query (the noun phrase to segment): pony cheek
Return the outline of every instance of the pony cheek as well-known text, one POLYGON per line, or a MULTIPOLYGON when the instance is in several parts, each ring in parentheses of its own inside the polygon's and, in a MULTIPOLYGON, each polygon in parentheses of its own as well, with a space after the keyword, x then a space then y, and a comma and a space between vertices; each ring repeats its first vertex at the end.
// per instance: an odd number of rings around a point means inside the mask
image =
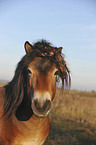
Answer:
POLYGON ((52 94, 51 97, 52 95, 51 100, 55 99, 54 98, 56 93, 56 81, 55 79, 54 83, 53 83, 51 88, 53 88, 51 90, 52 94))
POLYGON ((33 80, 32 83, 33 89, 35 89, 37 84, 37 80, 36 76, 33 76, 33 80))
POLYGON ((54 88, 52 93, 52 97, 51 100, 53 100, 55 96, 56 92, 56 88, 54 88))
POLYGON ((37 84, 37 80, 36 76, 34 76, 30 78, 30 86, 34 89, 35 89, 37 84))

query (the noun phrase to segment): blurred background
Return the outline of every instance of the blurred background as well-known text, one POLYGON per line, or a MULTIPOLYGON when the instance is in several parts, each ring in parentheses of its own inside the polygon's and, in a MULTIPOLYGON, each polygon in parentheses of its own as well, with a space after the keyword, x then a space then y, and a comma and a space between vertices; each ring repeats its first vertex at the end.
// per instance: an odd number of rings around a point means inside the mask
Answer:
POLYGON ((24 44, 27 39, 31 44, 41 39, 45 39, 52 43, 55 47, 63 47, 63 52, 69 68, 70 68, 72 79, 72 85, 71 89, 87 91, 91 91, 96 90, 96 0, 79 0, 81 1, 75 0, 39 0, 0 0, 0 81, 9 81, 12 79, 17 64, 24 55, 25 55, 24 44))

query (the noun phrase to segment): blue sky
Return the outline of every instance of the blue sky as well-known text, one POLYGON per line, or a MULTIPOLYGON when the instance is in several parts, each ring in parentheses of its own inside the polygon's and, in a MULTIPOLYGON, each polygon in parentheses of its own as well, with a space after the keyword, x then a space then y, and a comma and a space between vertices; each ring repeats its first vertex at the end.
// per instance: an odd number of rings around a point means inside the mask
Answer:
POLYGON ((91 91, 92 90, 96 90, 96 1, 94 0, 7 0, 1 0, 0 3, 0 80, 6 80, 10 81, 12 79, 17 64, 24 55, 25 53, 24 48, 24 44, 27 39, 30 43, 43 38, 47 40, 53 44, 53 45, 58 47, 63 46, 63 52, 65 56, 67 63, 71 71, 72 79, 72 89, 85 90, 91 91))

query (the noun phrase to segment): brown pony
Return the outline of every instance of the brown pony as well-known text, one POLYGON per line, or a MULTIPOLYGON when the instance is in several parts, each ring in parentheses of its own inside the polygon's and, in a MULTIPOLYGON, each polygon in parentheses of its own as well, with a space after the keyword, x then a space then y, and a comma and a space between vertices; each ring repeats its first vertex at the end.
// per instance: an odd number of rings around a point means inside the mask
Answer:
POLYGON ((53 47, 51 44, 43 40, 42 41, 35 43, 32 45, 28 42, 25 43, 25 48, 26 54, 18 64, 16 69, 15 74, 11 82, 10 82, 5 86, 0 88, 0 145, 39 145, 43 144, 49 132, 49 119, 48 115, 50 111, 51 107, 51 102, 53 99, 55 95, 56 89, 56 77, 57 75, 61 77, 63 86, 64 86, 64 82, 70 82, 70 72, 66 65, 66 63, 61 53, 62 48, 53 47))

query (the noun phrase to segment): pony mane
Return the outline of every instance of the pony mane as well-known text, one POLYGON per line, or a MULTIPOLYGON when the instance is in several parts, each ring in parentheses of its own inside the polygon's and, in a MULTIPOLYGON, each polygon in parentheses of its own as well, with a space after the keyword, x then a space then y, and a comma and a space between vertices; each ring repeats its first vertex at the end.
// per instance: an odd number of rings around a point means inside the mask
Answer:
MULTIPOLYGON (((7 83, 9 84, 5 86, 4 106, 4 115, 8 114, 8 116, 10 116, 14 113, 15 113, 18 107, 22 102, 27 95, 27 88, 29 84, 28 79, 28 71, 27 69, 29 64, 33 61, 35 57, 41 57, 45 59, 49 59, 56 64, 59 71, 59 74, 57 74, 61 77, 62 81, 62 86, 64 86, 64 82, 70 86, 70 80, 71 80, 70 76, 70 72, 68 68, 67 69, 66 61, 64 59, 62 54, 57 50, 60 48, 54 47, 48 42, 44 40, 42 40, 33 44, 33 51, 25 55, 18 64, 16 69, 15 72, 14 76, 11 82, 7 83), (68 78, 69 75, 69 79, 68 78), (68 82, 69 81, 69 84, 68 82)), ((33 88, 32 91, 34 91, 33 88)))

